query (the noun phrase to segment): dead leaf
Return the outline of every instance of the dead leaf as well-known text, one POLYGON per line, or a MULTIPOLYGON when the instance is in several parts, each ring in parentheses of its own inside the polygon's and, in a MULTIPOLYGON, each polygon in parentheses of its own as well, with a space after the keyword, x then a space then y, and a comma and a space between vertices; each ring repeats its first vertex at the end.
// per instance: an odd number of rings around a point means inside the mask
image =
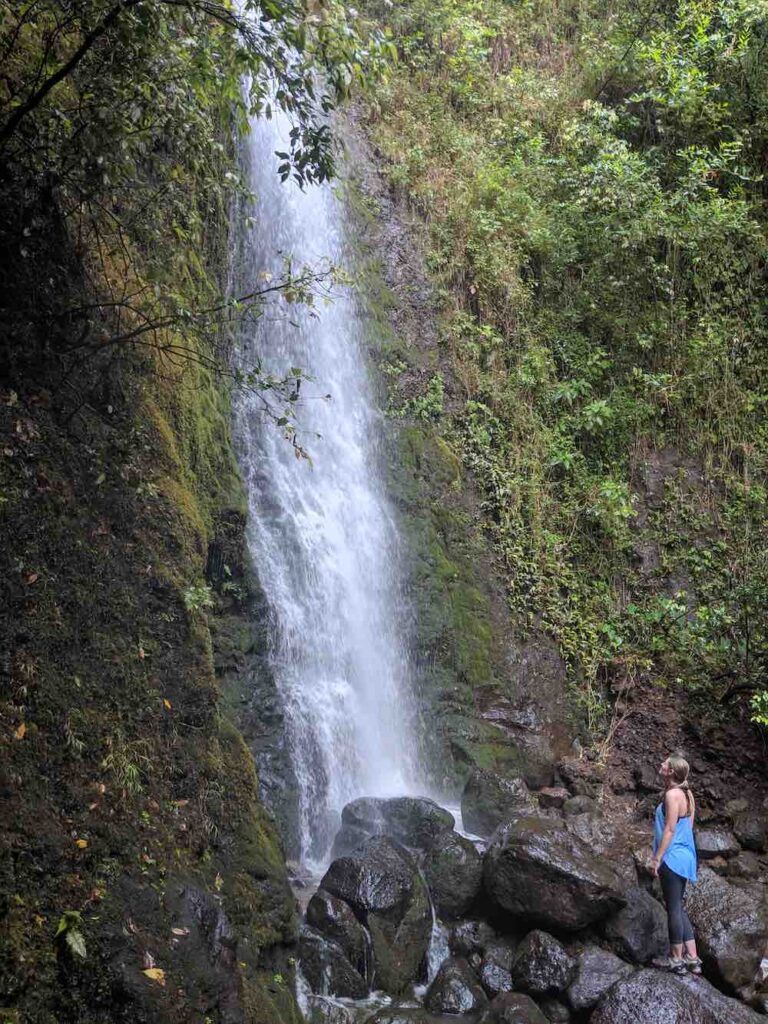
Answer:
POLYGON ((140 646, 138 649, 138 655, 139 659, 144 660, 146 656, 143 647, 140 646))
POLYGON ((88 840, 81 838, 76 840, 75 844, 80 850, 88 848, 88 840))
POLYGON ((164 699, 163 702, 164 707, 168 710, 171 710, 172 706, 170 701, 168 699, 164 699))
POLYGON ((17 740, 22 740, 26 733, 27 729, 26 725, 23 721, 14 732, 14 738, 17 740))
POLYGON ((173 935, 182 937, 184 936, 188 936, 190 932, 189 928, 181 928, 175 927, 171 929, 173 935))
POLYGON ((146 969, 142 972, 145 976, 154 981, 158 984, 164 987, 165 985, 165 973, 163 969, 155 967, 146 969))
POLYGON ((39 573, 33 572, 26 575, 26 583, 29 585, 33 585, 39 578, 39 573))

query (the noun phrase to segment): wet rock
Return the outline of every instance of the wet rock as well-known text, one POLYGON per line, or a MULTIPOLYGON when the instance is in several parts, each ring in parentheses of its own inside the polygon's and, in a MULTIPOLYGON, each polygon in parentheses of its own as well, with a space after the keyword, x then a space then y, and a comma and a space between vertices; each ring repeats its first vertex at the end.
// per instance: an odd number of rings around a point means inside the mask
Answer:
POLYGON ((371 833, 363 829, 352 825, 342 824, 334 839, 332 847, 332 859, 336 859, 350 853, 356 849, 371 837, 371 833))
POLYGON ((365 923, 370 933, 377 986, 397 996, 412 982, 418 979, 431 934, 432 918, 426 887, 411 855, 401 845, 386 837, 368 839, 361 847, 331 864, 321 883, 321 888, 349 904, 359 919, 365 923))
POLYGON ((365 1024, 443 1024, 444 1018, 437 1018, 422 1007, 405 1007, 389 1006, 381 1008, 369 1017, 365 1018, 365 1024))
POLYGON ((484 860, 484 888, 497 907, 523 920, 556 930, 573 931, 584 928, 620 909, 626 903, 622 891, 626 887, 612 865, 594 853, 589 845, 563 828, 559 822, 546 819, 524 818, 500 829, 488 848, 484 860))
POLYGON ((698 942, 699 954, 708 966, 714 969, 725 984, 749 996, 758 976, 768 934, 768 913, 766 909, 765 890, 759 885, 749 889, 741 888, 705 868, 700 871, 697 884, 686 890, 686 907, 698 942))
POLYGON ((666 955, 668 951, 668 928, 667 915, 664 907, 645 890, 636 886, 626 892, 626 905, 606 921, 604 934, 612 947, 620 956, 636 963, 643 964, 658 956, 666 955))
POLYGON ((485 991, 492 998, 504 992, 511 991, 514 987, 511 971, 514 949, 509 945, 497 943, 487 947, 479 968, 479 977, 485 991))
POLYGON ((566 800, 563 806, 564 813, 569 816, 595 812, 597 806, 595 800, 588 796, 584 795, 576 795, 566 800))
POLYGON ((533 1000, 527 995, 520 993, 503 993, 494 999, 479 1019, 478 1024, 549 1024, 548 1020, 533 1000))
POLYGON ((516 949, 511 965, 511 973, 515 988, 537 995, 553 995, 567 989, 574 977, 576 969, 576 963, 558 940, 542 930, 535 930, 528 934, 516 949))
POLYGON ((369 939, 366 932, 347 903, 320 888, 312 897, 308 905, 306 915, 307 923, 318 932, 336 943, 343 951, 352 965, 364 979, 370 980, 370 965, 369 939))
POLYGON ((423 866, 424 874, 438 914, 442 918, 458 918, 467 912, 479 894, 482 883, 482 858, 472 842, 452 830, 442 835, 440 839, 427 854, 423 866))
POLYGON ((572 1018, 569 1008, 558 1000, 551 998, 545 998, 540 1001, 539 1006, 546 1019, 552 1024, 569 1024, 572 1018))
POLYGON ((568 989, 568 1001, 575 1011, 582 1011, 592 1008, 615 983, 633 972, 633 968, 614 954, 594 946, 588 946, 576 957, 576 969, 574 978, 568 989))
POLYGON ((760 878, 762 871, 760 862, 756 854, 745 850, 735 857, 726 862, 724 873, 728 876, 737 879, 743 879, 748 880, 760 878))
POLYGON ((325 996, 337 996, 355 999, 364 998, 368 993, 368 986, 365 980, 351 965, 344 952, 339 946, 308 926, 304 926, 301 931, 298 946, 298 954, 301 970, 313 993, 325 996))
POLYGON ((628 827, 626 823, 616 824, 598 815, 580 815, 565 818, 564 826, 568 831, 586 843, 594 855, 609 864, 620 878, 623 890, 637 886, 638 878, 635 856, 635 848, 639 843, 645 854, 648 844, 647 832, 642 829, 628 827))
POLYGON ((504 777, 495 773, 476 768, 470 775, 461 798, 461 808, 464 825, 468 831, 487 837, 500 825, 518 816, 531 813, 533 809, 533 799, 523 779, 518 776, 504 777))
POLYGON ((451 931, 449 937, 449 947, 452 953, 456 956, 468 958, 472 954, 484 955, 485 949, 497 941, 497 933, 484 921, 469 920, 458 922, 451 931))
POLYGON ((590 1018, 590 1024, 681 1024, 765 1024, 762 1017, 738 1002, 725 996, 700 977, 687 976, 679 977, 659 971, 644 969, 627 978, 619 980, 600 1002, 590 1018))
POLYGON ((311 995, 307 1000, 307 1012, 306 1016, 307 1024, 352 1024, 352 1017, 345 1007, 323 996, 311 995))
POLYGON ((421 850, 428 850, 439 836, 454 828, 455 820, 451 814, 430 799, 423 797, 398 797, 389 799, 361 798, 347 804, 342 811, 342 828, 334 844, 334 851, 343 845, 352 850, 350 843, 355 840, 359 843, 361 836, 388 836, 408 847, 421 850))
POLYGON ((734 856, 740 852, 740 847, 733 834, 725 830, 711 829, 701 829, 696 832, 696 847, 700 860, 709 860, 719 857, 729 857, 734 856))
POLYGON ((486 996, 469 965, 463 958, 452 958, 443 963, 428 990, 425 999, 425 1007, 433 1013, 456 1014, 475 1013, 484 1007, 488 1001, 486 996))
POLYGON ((734 816, 734 833, 741 846, 748 850, 756 852, 764 852, 768 847, 768 817, 758 812, 742 811, 734 816))
POLYGON ((542 808, 552 808, 557 809, 562 808, 565 803, 570 797, 569 791, 563 787, 546 787, 538 792, 538 802, 542 808))

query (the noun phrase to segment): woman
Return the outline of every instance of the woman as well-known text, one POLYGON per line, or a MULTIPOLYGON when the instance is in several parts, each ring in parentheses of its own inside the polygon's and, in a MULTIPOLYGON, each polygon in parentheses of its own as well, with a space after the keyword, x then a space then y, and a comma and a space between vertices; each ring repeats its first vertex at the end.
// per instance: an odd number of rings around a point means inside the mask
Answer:
POLYGON ((656 808, 652 869, 659 878, 668 914, 670 957, 663 965, 676 973, 701 973, 701 961, 698 956, 692 927, 683 903, 686 883, 696 881, 697 861, 693 832, 695 801, 688 782, 689 763, 680 755, 671 755, 659 766, 659 773, 664 780, 665 790, 663 802, 656 808))

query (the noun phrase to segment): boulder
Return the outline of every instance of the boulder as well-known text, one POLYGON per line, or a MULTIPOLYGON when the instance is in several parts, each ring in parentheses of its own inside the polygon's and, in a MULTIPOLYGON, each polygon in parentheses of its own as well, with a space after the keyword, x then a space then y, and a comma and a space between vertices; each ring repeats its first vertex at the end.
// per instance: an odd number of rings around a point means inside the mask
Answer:
POLYGON ((482 859, 473 843, 454 831, 445 833, 426 855, 423 866, 424 875, 438 915, 442 918, 458 918, 467 912, 479 894, 482 886, 482 859))
POLYGON ((573 931, 585 928, 617 911, 625 904, 624 884, 611 864, 595 854, 589 845, 563 828, 559 822, 548 819, 524 818, 500 829, 489 846, 484 858, 484 887, 492 901, 501 909, 523 920, 556 930, 573 931))
POLYGON ((409 1007, 387 1006, 379 1009, 372 1016, 365 1018, 365 1024, 444 1024, 444 1019, 435 1017, 422 1007, 409 1007))
POLYGON ((629 826, 623 821, 620 825, 595 814, 580 814, 565 818, 564 827, 588 845, 595 856, 609 863, 621 880, 623 889, 630 889, 638 884, 638 873, 636 865, 635 851, 638 845, 646 851, 648 844, 648 837, 646 829, 629 826))
POLYGON ((563 787, 546 787, 539 791, 537 795, 539 804, 543 808, 553 808, 557 809, 562 808, 565 803, 570 797, 569 791, 563 787))
POLYGON ((686 907, 697 939, 699 954, 728 987, 748 995, 757 978, 768 935, 768 914, 764 888, 759 885, 749 889, 739 887, 704 867, 699 873, 698 883, 686 889, 686 907))
POLYGON ((544 931, 536 930, 529 933, 516 949, 511 964, 511 974, 515 988, 540 996, 557 994, 567 989, 573 980, 576 969, 576 963, 559 941, 544 931))
POLYGON ((507 944, 497 943, 487 947, 479 968, 479 977, 485 991, 492 998, 504 992, 511 991, 514 987, 511 971, 514 949, 507 944))
POLYGON ((545 998, 540 1001, 539 1006, 546 1019, 552 1024, 568 1024, 573 1019, 569 1008, 558 1000, 553 998, 545 998))
POLYGON ((668 955, 668 926, 667 915, 664 907, 645 890, 639 887, 634 887, 626 892, 626 905, 606 921, 604 935, 614 950, 621 956, 636 963, 643 964, 656 957, 668 955))
POLYGON ((760 878, 762 871, 760 861, 755 853, 744 849, 738 856, 730 859, 726 864, 724 872, 728 877, 748 880, 760 878))
POLYGON ((748 850, 755 852, 765 852, 768 848, 768 818, 765 813, 753 812, 747 810, 734 814, 734 833, 741 846, 748 850))
POLYGON ((363 837, 388 836, 412 849, 428 850, 439 836, 455 827, 455 818, 428 797, 398 797, 389 799, 369 798, 360 798, 347 804, 342 811, 342 827, 334 843, 334 854, 344 846, 346 852, 354 848, 349 845, 356 840, 357 846, 363 837))
POLYGON ((575 795, 566 800, 563 806, 564 813, 568 816, 572 816, 596 812, 597 806, 595 800, 586 795, 575 795))
POLYGON ((462 956, 466 958, 474 954, 484 955, 485 949, 497 941, 497 934, 486 922, 474 920, 460 921, 454 926, 449 935, 449 948, 455 956, 462 956))
POLYGON ((737 1001, 726 997, 701 977, 687 976, 678 977, 661 971, 643 969, 617 982, 602 999, 590 1018, 590 1024, 764 1024, 764 1018, 737 1001))
POLYGON ((344 952, 351 964, 364 979, 371 980, 371 970, 370 941, 366 932, 347 903, 320 888, 312 897, 307 907, 306 918, 308 924, 318 932, 336 943, 344 952))
POLYGON ((307 1009, 306 1016, 307 1024, 352 1024, 352 1018, 348 1010, 343 1006, 323 996, 312 995, 307 998, 307 1009))
POLYGON ((347 903, 368 929, 371 941, 376 984, 394 996, 400 994, 414 981, 418 980, 431 935, 432 915, 426 886, 412 857, 403 847, 387 837, 376 837, 368 840, 355 851, 332 862, 321 883, 321 888, 347 903))
POLYGON ((334 839, 331 852, 332 859, 336 859, 350 853, 356 849, 371 837, 371 833, 363 829, 352 825, 342 824, 341 828, 337 832, 334 839))
POLYGON ((537 1005, 529 996, 519 993, 503 993, 494 999, 479 1019, 478 1024, 550 1024, 537 1005))
POLYGON ((361 999, 368 995, 368 984, 350 963, 342 949, 335 943, 306 925, 300 932, 298 947, 298 955, 301 971, 313 993, 325 996, 339 996, 354 999, 361 999))
POLYGON ((521 777, 512 775, 505 777, 498 774, 480 769, 474 769, 467 780, 461 799, 461 809, 464 826, 467 830, 482 836, 490 836, 499 825, 521 815, 530 814, 534 808, 530 792, 521 777))
POLYGON ((733 834, 729 831, 717 829, 701 829, 696 831, 695 838, 698 855, 701 860, 709 860, 719 857, 726 858, 737 855, 740 851, 740 846, 733 834))
POLYGON ((575 1011, 591 1009, 616 982, 632 973, 633 968, 614 954, 595 946, 589 946, 580 952, 576 960, 575 976, 567 992, 568 1001, 575 1011))
POLYGON ((425 999, 425 1007, 433 1013, 446 1014, 457 1014, 476 1013, 486 1005, 488 1000, 476 977, 466 960, 462 958, 450 958, 443 963, 428 990, 425 999))

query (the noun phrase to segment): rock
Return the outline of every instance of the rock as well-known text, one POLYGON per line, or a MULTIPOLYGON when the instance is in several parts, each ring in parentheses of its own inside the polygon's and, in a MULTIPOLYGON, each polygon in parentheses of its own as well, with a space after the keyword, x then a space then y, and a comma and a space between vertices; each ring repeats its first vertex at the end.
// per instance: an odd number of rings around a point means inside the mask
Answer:
POLYGON ((576 795, 566 800, 563 806, 564 813, 569 816, 595 812, 597 806, 595 800, 588 796, 584 795, 576 795))
POLYGON ((517 993, 503 993, 494 999, 480 1018, 477 1024, 550 1024, 542 1012, 533 1000, 528 995, 517 993))
POLYGON ((493 902, 503 910, 526 921, 556 930, 573 931, 584 928, 620 909, 625 903, 622 881, 610 863, 594 854, 591 848, 579 838, 565 830, 559 822, 546 819, 524 818, 500 829, 489 846, 484 858, 484 887, 493 902))
POLYGON ((514 988, 511 969, 514 951, 511 946, 504 944, 495 944, 487 947, 479 968, 479 977, 485 991, 492 998, 503 992, 510 991, 514 988))
POLYGON ((563 787, 547 787, 537 792, 538 800, 541 807, 546 808, 562 808, 564 804, 570 797, 569 791, 563 787))
POLYGON ((660 971, 644 969, 617 982, 602 999, 590 1018, 590 1024, 765 1024, 762 1017, 738 1002, 723 995, 701 977, 685 976, 679 977, 660 971))
POLYGON ((462 958, 451 958, 443 963, 428 990, 425 999, 425 1007, 433 1013, 448 1014, 459 1014, 474 1013, 482 1009, 488 1001, 468 963, 462 958))
POLYGON ((559 941, 544 931, 534 930, 527 935, 516 949, 511 965, 511 973, 515 988, 537 995, 553 995, 566 990, 574 978, 576 967, 575 962, 559 941))
POLYGON ((659 793, 660 789, 660 780, 657 771, 649 764, 644 764, 635 768, 633 774, 638 789, 645 792, 659 793))
POLYGON ((387 1006, 381 1008, 369 1017, 365 1018, 365 1024, 441 1024, 443 1019, 439 1020, 422 1007, 409 1007, 387 1006))
POLYGON ((489 836, 501 824, 523 814, 531 813, 533 804, 529 790, 520 776, 503 777, 495 773, 475 768, 470 775, 461 798, 461 809, 464 826, 469 831, 482 836, 489 836))
POLYGON ((483 955, 486 949, 497 940, 497 933, 484 921, 469 920, 460 922, 451 930, 449 937, 449 948, 454 955, 467 958, 473 954, 483 955))
POLYGON ((761 867, 759 859, 755 853, 748 851, 743 851, 736 857, 732 858, 726 862, 725 869, 725 874, 730 877, 750 880, 759 878, 761 875, 761 867))
POLYGON ((633 968, 614 954, 594 946, 588 946, 577 956, 575 976, 567 991, 568 1001, 575 1011, 591 1009, 616 982, 632 973, 633 968))
POLYGON ((363 999, 368 993, 368 985, 364 979, 354 968, 347 959, 343 950, 337 945, 306 925, 301 931, 298 946, 298 954, 301 970, 313 993, 325 996, 337 996, 355 999, 363 999))
POLYGON ((388 836, 412 849, 428 850, 439 836, 454 828, 455 820, 452 815, 428 797, 398 797, 389 799, 361 798, 347 804, 342 811, 342 828, 334 845, 348 845, 351 840, 361 835, 374 836, 388 836))
POLYGON ((427 854, 423 866, 424 874, 438 914, 442 918, 458 918, 467 912, 479 894, 482 884, 482 858, 472 842, 452 830, 443 834, 440 839, 427 854))
POLYGON ((740 847, 733 834, 725 830, 709 829, 696 830, 695 836, 697 852, 701 860, 709 860, 719 856, 726 857, 734 856, 740 852, 740 847))
POLYGON ((572 1018, 569 1008, 558 1000, 551 998, 545 998, 540 1001, 539 1006, 546 1019, 552 1024, 569 1024, 572 1018))
POLYGON ((768 847, 768 818, 763 814, 748 811, 744 811, 734 816, 734 832, 738 841, 745 849, 756 852, 764 852, 768 847))
POLYGON ((321 888, 349 904, 359 919, 366 924, 371 938, 376 984, 393 995, 399 995, 413 981, 418 980, 431 935, 432 917, 427 890, 413 858, 406 850, 388 837, 377 837, 368 840, 355 851, 332 862, 321 883, 321 888))
POLYGON ((313 995, 307 998, 307 1012, 306 1016, 307 1024, 352 1024, 352 1018, 345 1007, 322 996, 313 995))
POLYGON ((366 932, 347 903, 320 888, 312 897, 307 907, 306 918, 308 924, 318 932, 334 942, 341 948, 352 965, 364 979, 370 980, 371 970, 370 941, 366 932))
POLYGON ((342 824, 334 839, 331 853, 332 859, 336 859, 350 853, 362 845, 365 841, 371 837, 371 834, 365 830, 352 825, 342 824))
POLYGON ((609 863, 621 880, 622 891, 637 886, 638 880, 634 849, 639 844, 647 851, 648 837, 646 830, 628 826, 626 822, 619 825, 597 815, 581 814, 565 818, 564 825, 567 831, 576 836, 588 845, 595 856, 609 863))
POLYGON ((668 955, 668 924, 666 911, 663 906, 646 891, 638 886, 626 892, 627 905, 606 921, 604 934, 612 947, 620 956, 636 963, 643 964, 655 957, 668 955))
POLYGON ((686 891, 686 907, 698 942, 699 954, 725 984, 737 991, 749 995, 758 975, 768 935, 768 917, 764 889, 746 890, 703 868, 695 886, 689 886, 686 891))

